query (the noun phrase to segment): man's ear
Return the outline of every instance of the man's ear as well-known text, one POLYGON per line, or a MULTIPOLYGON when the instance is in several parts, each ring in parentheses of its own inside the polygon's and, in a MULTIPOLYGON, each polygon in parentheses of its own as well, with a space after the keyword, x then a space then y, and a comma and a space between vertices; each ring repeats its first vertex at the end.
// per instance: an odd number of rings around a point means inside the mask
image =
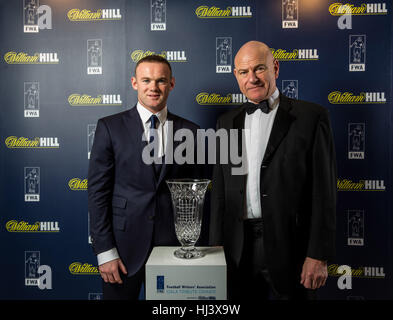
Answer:
POLYGON ((279 61, 276 59, 274 59, 274 64, 275 76, 276 80, 279 76, 279 61))
POLYGON ((131 83, 134 90, 137 90, 137 81, 135 77, 132 77, 131 79, 131 83))
POLYGON ((172 90, 174 88, 175 84, 175 77, 172 77, 170 81, 170 86, 171 84, 170 90, 172 90))

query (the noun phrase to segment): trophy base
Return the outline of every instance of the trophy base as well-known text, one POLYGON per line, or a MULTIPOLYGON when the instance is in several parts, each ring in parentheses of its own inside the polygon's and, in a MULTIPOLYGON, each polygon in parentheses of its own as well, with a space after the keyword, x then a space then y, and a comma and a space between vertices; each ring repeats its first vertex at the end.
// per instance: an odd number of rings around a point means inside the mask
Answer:
POLYGON ((174 251, 174 256, 181 259, 194 259, 203 257, 206 255, 201 251, 199 250, 194 247, 189 249, 185 249, 182 247, 174 251))

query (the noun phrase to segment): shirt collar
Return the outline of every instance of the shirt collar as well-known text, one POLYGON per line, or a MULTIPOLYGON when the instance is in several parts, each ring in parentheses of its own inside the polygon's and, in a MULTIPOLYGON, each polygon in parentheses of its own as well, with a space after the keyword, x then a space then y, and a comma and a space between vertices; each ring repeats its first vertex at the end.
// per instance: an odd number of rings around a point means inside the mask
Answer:
MULTIPOLYGON (((151 112, 147 109, 138 101, 137 106, 137 110, 143 123, 145 124, 146 123, 150 120, 151 115, 153 115, 153 113, 151 112)), ((156 113, 155 114, 158 118, 161 124, 164 124, 167 118, 167 112, 168 114, 167 107, 166 105, 162 110, 156 113)))
POLYGON ((274 92, 268 99, 269 105, 271 110, 273 110, 278 106, 279 100, 279 91, 277 87, 274 92))

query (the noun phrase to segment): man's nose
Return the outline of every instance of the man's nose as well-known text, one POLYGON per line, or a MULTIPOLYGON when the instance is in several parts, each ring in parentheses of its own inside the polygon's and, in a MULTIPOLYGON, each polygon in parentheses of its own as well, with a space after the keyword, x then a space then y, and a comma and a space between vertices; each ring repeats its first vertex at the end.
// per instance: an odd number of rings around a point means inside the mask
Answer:
POLYGON ((158 89, 158 82, 152 81, 151 80, 150 86, 150 90, 155 91, 159 90, 158 89))
POLYGON ((251 72, 249 73, 249 77, 248 81, 252 83, 257 83, 259 80, 258 76, 257 78, 255 72, 251 72))

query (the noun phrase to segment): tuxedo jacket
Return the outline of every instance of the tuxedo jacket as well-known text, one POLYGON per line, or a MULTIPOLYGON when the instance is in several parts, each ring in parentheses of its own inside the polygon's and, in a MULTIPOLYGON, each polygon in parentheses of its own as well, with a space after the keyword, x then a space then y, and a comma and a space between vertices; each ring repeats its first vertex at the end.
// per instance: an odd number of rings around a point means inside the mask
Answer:
MULTIPOLYGON (((179 245, 175 232, 172 205, 170 192, 165 182, 166 179, 181 178, 192 178, 195 174, 192 165, 163 164, 159 177, 155 177, 154 164, 144 164, 142 157, 142 151, 147 143, 141 139, 145 132, 136 106, 130 110, 106 117, 98 120, 90 159, 88 175, 88 205, 90 217, 90 231, 94 253, 99 254, 116 246, 120 257, 127 269, 128 276, 132 276, 144 265, 153 246, 172 246, 179 245)), ((197 125, 189 121, 168 112, 167 121, 173 121, 173 133, 182 128, 190 129, 196 135, 197 125)), ((181 142, 174 141, 173 145, 174 151, 181 142)))
MULTIPOLYGON (((282 294, 292 294, 295 284, 300 282, 301 268, 306 257, 322 260, 331 260, 335 253, 336 168, 334 142, 328 112, 325 108, 315 104, 285 97, 280 93, 280 102, 262 162, 260 176, 260 189, 263 229, 264 253, 269 274, 277 291, 282 294)), ((236 166, 230 162, 227 164, 216 164, 213 171, 212 194, 209 241, 213 245, 223 245, 229 267, 238 268, 243 248, 243 221, 246 210, 246 183, 247 175, 232 175, 232 169, 236 166)), ((245 105, 221 115, 217 123, 217 129, 244 129, 245 105)), ((239 151, 244 140, 239 138, 238 144, 239 151)))

